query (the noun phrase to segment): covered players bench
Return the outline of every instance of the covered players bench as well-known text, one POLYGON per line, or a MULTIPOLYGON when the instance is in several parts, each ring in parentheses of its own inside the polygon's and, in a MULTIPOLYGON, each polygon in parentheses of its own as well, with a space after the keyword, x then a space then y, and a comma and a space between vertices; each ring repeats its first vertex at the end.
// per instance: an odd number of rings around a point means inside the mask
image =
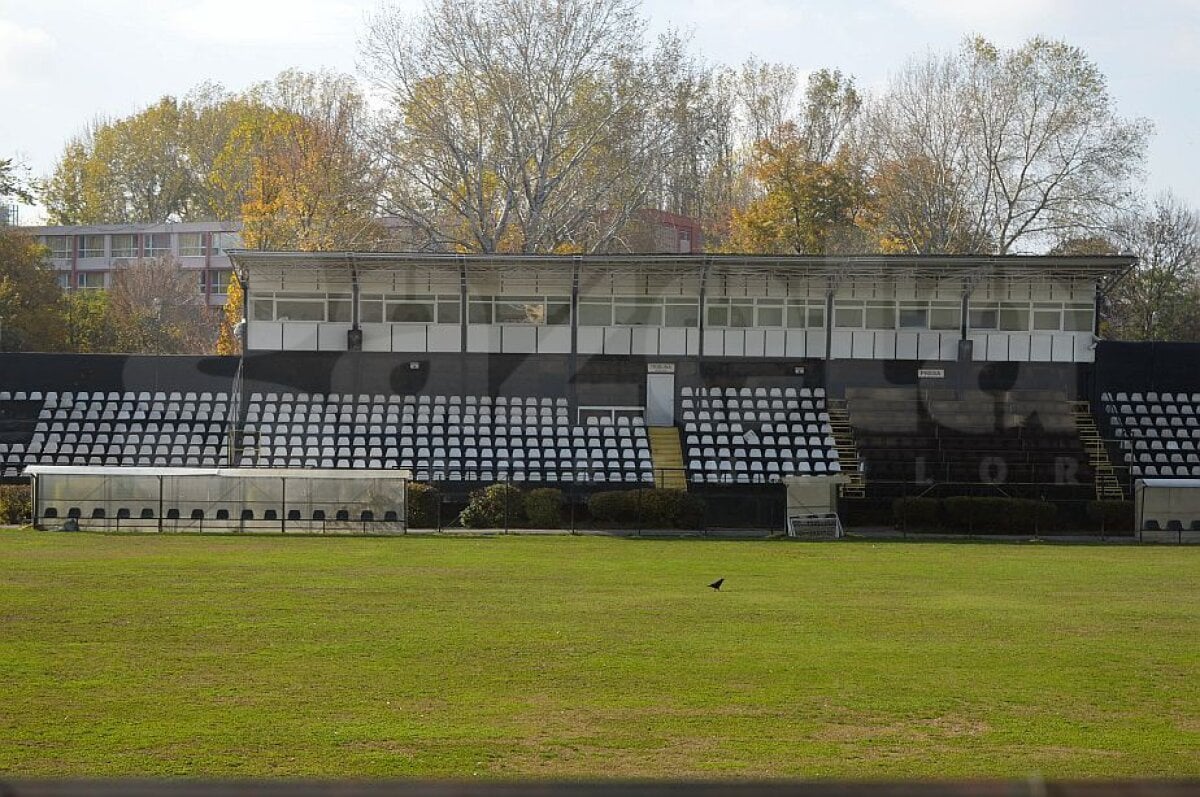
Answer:
POLYGON ((390 533, 406 530, 405 495, 410 473, 405 470, 263 469, 107 467, 33 465, 25 469, 32 480, 34 523, 39 528, 69 528, 128 531, 390 533))

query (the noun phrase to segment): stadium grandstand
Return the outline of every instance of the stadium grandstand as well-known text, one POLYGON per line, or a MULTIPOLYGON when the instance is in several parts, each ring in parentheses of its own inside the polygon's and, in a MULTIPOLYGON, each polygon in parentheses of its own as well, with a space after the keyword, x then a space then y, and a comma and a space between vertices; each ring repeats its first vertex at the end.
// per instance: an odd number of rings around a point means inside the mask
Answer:
MULTIPOLYGON (((704 495, 713 525, 739 521, 778 527, 784 514, 782 482, 792 477, 838 475, 844 512, 866 518, 903 496, 1021 496, 1062 501, 1128 500, 1137 478, 1200 479, 1200 378, 1194 375, 1195 346, 1099 342, 1097 306, 1134 263, 1126 257, 1007 257, 889 256, 811 257, 655 255, 561 256, 230 251, 228 255, 246 290, 242 357, 4 355, 0 395, 0 462, 8 482, 60 468, 168 472, 172 469, 396 472, 460 496, 489 482, 565 487, 573 497, 600 490, 670 487, 704 495)), ((88 506, 62 506, 54 514, 89 516, 88 506)), ((281 505, 269 519, 289 516, 281 505)))

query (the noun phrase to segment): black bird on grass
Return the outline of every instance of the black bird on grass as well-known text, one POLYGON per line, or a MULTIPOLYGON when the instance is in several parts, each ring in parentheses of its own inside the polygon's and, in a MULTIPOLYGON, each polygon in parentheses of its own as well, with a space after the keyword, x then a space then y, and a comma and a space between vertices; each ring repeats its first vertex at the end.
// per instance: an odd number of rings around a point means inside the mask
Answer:
POLYGON ((721 588, 725 578, 720 578, 707 586, 719 592, 721 588))

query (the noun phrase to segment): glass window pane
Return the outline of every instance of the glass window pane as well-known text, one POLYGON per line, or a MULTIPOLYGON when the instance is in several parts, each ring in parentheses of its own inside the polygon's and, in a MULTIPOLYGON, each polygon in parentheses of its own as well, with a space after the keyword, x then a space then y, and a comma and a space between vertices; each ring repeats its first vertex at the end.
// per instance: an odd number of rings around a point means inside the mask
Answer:
POLYGON ((808 309, 808 327, 813 328, 823 328, 825 325, 825 307, 821 305, 810 305, 808 309))
POLYGON ((382 322, 382 302, 378 300, 366 300, 360 302, 360 321, 363 323, 378 323, 382 322))
POLYGON ((765 307, 760 305, 758 308, 758 327, 779 327, 783 326, 783 321, 784 307, 765 307))
POLYGON ((276 299, 276 320, 303 321, 325 321, 325 304, 321 302, 307 301, 298 301, 283 299, 276 299))
POLYGON ((129 234, 116 234, 111 237, 111 256, 115 258, 131 258, 137 256, 136 236, 129 234))
POLYGON ((352 319, 352 304, 350 300, 346 299, 338 299, 328 301, 328 320, 336 322, 350 322, 352 319))
POLYGON ((1061 312, 1057 310, 1035 310, 1033 314, 1033 328, 1036 330, 1048 331, 1052 330, 1056 331, 1061 328, 1061 312))
POLYGON ((804 306, 790 305, 787 308, 787 326, 790 328, 802 328, 806 326, 806 309, 804 306))
POLYGON ((863 309, 859 307, 835 307, 834 314, 834 318, 835 326, 839 328, 861 328, 863 324, 863 309))
POLYGON ((676 327, 699 328, 699 307, 698 302, 693 304, 668 304, 665 309, 665 325, 669 327, 676 327))
POLYGON ((1002 305, 999 312, 999 326, 1002 331, 1028 331, 1030 324, 1028 305, 1002 305))
POLYGON ((612 322, 612 305, 608 303, 579 303, 579 326, 610 326, 612 322))
POLYGON ((929 311, 925 308, 909 308, 901 307, 899 311, 899 327, 902 329, 925 329, 929 328, 929 311))
POLYGON ((170 233, 156 233, 145 236, 146 255, 149 257, 156 257, 165 255, 171 252, 170 237, 170 233))
POLYGON ((933 307, 930 312, 929 323, 929 328, 933 330, 956 330, 960 329, 961 323, 961 307, 933 307))
POLYGON ((739 328, 753 327, 754 323, 754 308, 752 304, 739 304, 731 303, 729 310, 729 326, 739 328))
POLYGON ((874 329, 895 329, 896 325, 896 310, 895 306, 867 306, 865 316, 865 324, 867 328, 874 329))
POLYGON ((495 301, 495 324, 544 324, 545 312, 545 307, 543 302, 506 301, 499 298, 495 301))
POLYGON ((393 303, 389 302, 386 306, 386 321, 394 323, 432 323, 434 319, 434 302, 423 302, 393 303))
POLYGON ((258 321, 271 321, 274 319, 273 300, 267 299, 254 299, 251 303, 251 319, 258 321))
POLYGON ((546 323, 549 325, 570 325, 570 305, 569 301, 561 301, 559 302, 548 302, 546 306, 546 323))
POLYGON ((79 258, 98 258, 105 256, 105 241, 103 235, 84 235, 79 237, 79 258))
POLYGON ((729 309, 727 305, 716 305, 708 307, 707 325, 711 327, 726 327, 729 323, 729 309))
POLYGON ((1063 328, 1068 331, 1093 331, 1093 314, 1091 309, 1084 310, 1078 309, 1069 309, 1064 312, 1064 324, 1063 328))
POLYGON ((970 329, 997 329, 997 317, 998 311, 994 308, 970 308, 968 317, 970 329))
POLYGON ((492 324, 492 304, 490 299, 483 301, 473 300, 469 302, 468 309, 468 317, 469 323, 476 324, 492 324))
POLYGON ((461 306, 459 301, 439 301, 437 304, 437 318, 439 324, 459 324, 461 321, 461 306))
POLYGON ((615 303, 614 308, 614 324, 629 326, 662 326, 663 310, 662 305, 652 305, 615 303))
POLYGON ((179 254, 182 256, 204 256, 203 241, 203 237, 201 233, 181 233, 179 237, 179 254))

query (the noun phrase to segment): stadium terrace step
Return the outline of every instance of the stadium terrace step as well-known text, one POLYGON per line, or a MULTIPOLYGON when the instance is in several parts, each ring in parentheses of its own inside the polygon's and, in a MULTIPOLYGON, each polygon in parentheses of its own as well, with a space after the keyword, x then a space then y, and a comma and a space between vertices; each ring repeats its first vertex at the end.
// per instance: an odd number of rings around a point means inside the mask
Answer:
POLYGON ((687 483, 685 476, 683 454, 680 442, 679 429, 672 427, 649 427, 648 432, 655 475, 655 486, 659 488, 687 490, 687 483))
POLYGON ((852 427, 844 400, 827 399, 827 407, 839 461, 849 481, 839 486, 839 495, 848 498, 861 498, 866 496, 865 481, 852 427))

